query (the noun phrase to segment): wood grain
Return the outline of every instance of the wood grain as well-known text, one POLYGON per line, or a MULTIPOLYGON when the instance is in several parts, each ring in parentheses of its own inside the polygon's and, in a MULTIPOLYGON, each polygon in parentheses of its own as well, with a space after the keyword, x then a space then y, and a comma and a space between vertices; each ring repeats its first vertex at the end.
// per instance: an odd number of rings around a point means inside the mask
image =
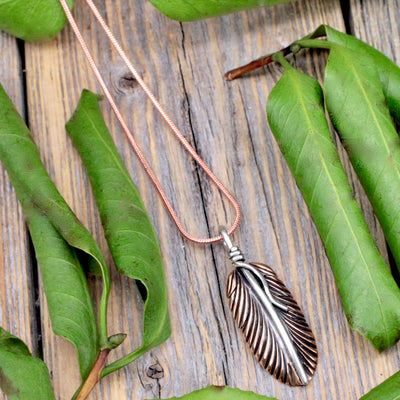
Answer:
MULTIPOLYGON (((302 307, 316 336, 320 357, 316 375, 306 388, 289 388, 277 382, 264 371, 250 353, 231 317, 225 294, 226 280, 231 269, 224 246, 202 247, 185 242, 174 227, 106 104, 102 105, 106 121, 141 194, 157 231, 166 267, 173 334, 169 340, 120 372, 106 378, 93 392, 89 399, 151 399, 178 396, 211 384, 232 386, 285 400, 348 400, 357 398, 398 369, 397 346, 380 355, 356 333, 350 331, 344 315, 323 246, 306 207, 268 127, 265 111, 266 97, 281 74, 278 68, 270 67, 228 84, 222 79, 224 72, 247 61, 276 50, 307 34, 322 22, 343 30, 344 24, 339 0, 307 0, 191 23, 170 21, 146 1, 98 0, 98 5, 144 79, 200 154, 238 199, 243 208, 243 223, 232 239, 242 248, 248 260, 269 264, 286 284, 302 307)), ((70 29, 66 28, 56 39, 44 44, 26 44, 27 96, 30 125, 44 162, 61 193, 99 242, 111 267, 111 262, 88 181, 78 156, 65 132, 64 125, 77 103, 81 89, 99 90, 70 29)), ((74 14, 127 120, 188 231, 194 235, 207 236, 232 221, 234 213, 179 146, 109 46, 81 0, 75 5, 74 14)), ((396 0, 351 0, 351 24, 357 34, 388 53, 390 42, 399 55, 396 0), (379 31, 382 39, 374 37, 379 31)), ((140 344, 142 304, 133 282, 117 275, 112 269, 113 288, 109 310, 111 333, 126 332, 130 336, 113 357, 119 356, 140 344)), ((69 399, 78 385, 77 364, 72 346, 52 333, 44 296, 40 290, 44 360, 49 364, 58 399, 69 399)), ((15 208, 16 219, 9 221, 15 201, 2 173, 0 177, 2 194, 7 201, 2 203, 1 271, 6 270, 7 259, 29 263, 25 239, 18 236, 23 230, 20 212, 15 208)), ((325 53, 305 52, 291 60, 302 70, 322 79, 325 53)), ((386 247, 381 232, 344 156, 354 189, 382 250, 386 247)), ((20 73, 15 42, 4 35, 8 61, 0 60, 0 74, 8 73, 11 59, 12 71, 20 73)), ((14 100, 21 100, 21 80, 18 76, 1 79, 14 86, 14 100)), ((9 289, 0 286, 3 325, 14 313, 3 306, 9 289)), ((29 311, 28 287, 18 285, 15 290, 21 295, 20 302, 29 311)), ((101 283, 93 277, 90 283, 97 298, 101 283)), ((18 308, 19 322, 30 319, 18 308)))
MULTIPOLYGON (((30 251, 29 239, 21 210, 5 169, 0 165, 0 288, 0 319, 2 327, 23 340, 34 354, 38 354, 38 339, 36 327, 36 317, 35 302, 36 298, 33 269, 35 268, 30 251)), ((25 113, 22 74, 22 67, 17 46, 17 41, 9 35, 0 32, 0 54, 2 55, 0 65, 0 82, 22 115, 25 113)), ((5 396, 0 392, 0 399, 4 400, 5 396)))

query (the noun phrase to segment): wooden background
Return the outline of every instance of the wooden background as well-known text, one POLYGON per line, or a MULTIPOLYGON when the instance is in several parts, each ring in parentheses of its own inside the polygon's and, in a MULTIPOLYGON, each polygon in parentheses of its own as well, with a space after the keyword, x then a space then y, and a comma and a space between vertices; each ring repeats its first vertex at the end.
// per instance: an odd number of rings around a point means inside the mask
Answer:
MULTIPOLYGON (((174 22, 163 16, 146 0, 98 0, 99 7, 141 74, 184 133, 229 189, 233 191, 243 208, 243 222, 234 237, 250 260, 269 263, 287 284, 301 304, 317 337, 320 359, 315 377, 306 388, 290 388, 275 381, 254 360, 232 320, 225 297, 225 283, 231 268, 222 245, 203 247, 189 243, 180 237, 106 104, 102 105, 108 125, 144 200, 157 232, 165 262, 173 333, 169 340, 123 370, 104 379, 89 399, 155 399, 181 395, 212 384, 232 386, 285 400, 356 399, 400 369, 399 346, 379 354, 356 333, 351 332, 345 319, 328 261, 308 211, 268 127, 265 110, 267 96, 280 74, 279 69, 272 67, 230 83, 223 81, 224 72, 256 57, 272 52, 309 33, 322 23, 350 32, 367 41, 400 63, 400 0, 352 0, 341 5, 339 0, 307 0, 191 23, 174 22)), ((64 124, 71 115, 83 88, 99 90, 70 29, 66 28, 55 40, 41 44, 24 44, 5 34, 0 34, 0 80, 27 120, 48 170, 64 197, 108 254, 91 191, 79 158, 64 130, 64 124)), ((189 233, 202 236, 216 233, 220 225, 228 225, 234 218, 230 209, 179 146, 133 81, 80 0, 74 10, 74 14, 92 48, 110 87, 189 233)), ((3 327, 24 339, 35 353, 41 355, 49 366, 58 400, 70 399, 79 382, 73 347, 52 333, 35 261, 20 208, 4 170, 0 168, 0 321, 3 327)), ((140 343, 140 315, 142 307, 136 289, 130 280, 118 277, 113 271, 113 290, 109 309, 111 333, 128 332, 129 338, 115 355, 125 352, 140 343)), ((299 68, 321 79, 326 54, 304 52, 295 61, 299 68)), ((354 173, 348 167, 354 189, 382 251, 386 254, 382 233, 373 218, 370 207, 354 178, 354 173)), ((99 283, 91 279, 95 290, 99 283)))

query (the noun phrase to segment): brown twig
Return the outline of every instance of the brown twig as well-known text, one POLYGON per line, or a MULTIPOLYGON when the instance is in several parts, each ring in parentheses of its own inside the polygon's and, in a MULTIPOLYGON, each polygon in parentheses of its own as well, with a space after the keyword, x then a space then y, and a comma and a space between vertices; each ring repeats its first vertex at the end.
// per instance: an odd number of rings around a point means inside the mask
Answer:
POLYGON ((101 372, 104 368, 107 357, 111 350, 107 348, 101 350, 95 363, 88 377, 84 383, 79 393, 76 398, 76 400, 86 400, 96 384, 99 382, 101 372))
POLYGON ((268 55, 266 56, 252 61, 252 62, 229 71, 224 75, 225 79, 229 81, 237 78, 245 74, 261 67, 269 64, 273 61, 272 59, 272 55, 268 55))
MULTIPOLYGON (((273 58, 274 54, 270 54, 255 60, 247 64, 234 69, 229 71, 224 75, 225 79, 229 81, 237 78, 247 73, 267 65, 273 62, 273 58)), ((292 52, 291 45, 281 50, 284 56, 288 55, 292 52)))

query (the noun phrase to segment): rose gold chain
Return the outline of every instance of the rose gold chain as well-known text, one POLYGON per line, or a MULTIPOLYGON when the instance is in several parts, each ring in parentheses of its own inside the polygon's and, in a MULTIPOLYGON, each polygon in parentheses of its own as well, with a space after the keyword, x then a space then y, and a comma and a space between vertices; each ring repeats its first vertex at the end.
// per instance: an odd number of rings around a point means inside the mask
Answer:
MULTIPOLYGON (((147 160, 135 140, 132 133, 124 119, 109 90, 94 60, 65 0, 59 0, 65 12, 69 22, 98 81, 102 89, 138 158, 153 183, 174 223, 182 236, 191 241, 200 244, 212 244, 223 240, 223 236, 219 235, 211 238, 197 238, 190 235, 185 229, 179 219, 165 193, 159 181, 147 160)), ((240 207, 236 200, 215 175, 196 152, 170 118, 133 66, 94 4, 91 0, 86 0, 86 2, 114 47, 142 89, 175 135, 180 142, 206 174, 232 205, 236 213, 234 221, 232 225, 227 231, 230 236, 239 226, 241 218, 241 212, 240 207)))

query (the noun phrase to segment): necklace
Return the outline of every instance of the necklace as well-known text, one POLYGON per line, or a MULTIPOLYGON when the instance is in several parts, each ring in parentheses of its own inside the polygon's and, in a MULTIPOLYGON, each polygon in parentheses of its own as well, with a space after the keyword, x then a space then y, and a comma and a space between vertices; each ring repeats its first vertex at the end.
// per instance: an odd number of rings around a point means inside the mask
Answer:
POLYGON ((239 204, 234 197, 225 187, 196 152, 173 122, 137 72, 94 4, 92 0, 85 1, 107 36, 110 42, 122 59, 137 82, 185 149, 229 202, 235 210, 235 220, 228 229, 222 229, 219 235, 209 238, 197 238, 190 235, 184 228, 147 160, 143 154, 112 96, 98 68, 65 0, 59 0, 65 12, 74 33, 105 95, 132 147, 161 198, 164 205, 181 235, 189 241, 204 245, 223 242, 229 251, 229 258, 235 268, 229 276, 226 290, 230 308, 237 325, 242 331, 251 350, 261 365, 272 375, 283 383, 295 386, 305 385, 311 380, 317 365, 318 354, 314 336, 300 308, 284 284, 270 267, 259 263, 247 263, 240 249, 232 244, 230 236, 238 229, 242 216, 239 204))

